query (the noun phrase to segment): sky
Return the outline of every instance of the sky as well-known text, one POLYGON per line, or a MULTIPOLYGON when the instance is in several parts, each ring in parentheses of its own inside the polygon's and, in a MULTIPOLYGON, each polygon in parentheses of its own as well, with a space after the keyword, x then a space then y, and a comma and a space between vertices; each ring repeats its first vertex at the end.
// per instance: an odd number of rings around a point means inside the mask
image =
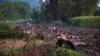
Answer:
POLYGON ((100 0, 98 3, 98 7, 100 7, 100 0))
MULTIPOLYGON (((25 2, 29 3, 30 6, 33 7, 39 6, 39 2, 40 4, 39 0, 8 0, 6 1, 15 2, 25 2)), ((0 4, 3 4, 5 0, 0 0, 0 4)))
MULTIPOLYGON (((34 7, 40 6, 39 2, 40 4, 39 0, 9 0, 7 1, 14 2, 28 2, 32 9, 34 7)), ((0 0, 0 5, 4 3, 5 0, 0 0)), ((100 3, 99 1, 98 7, 100 7, 100 3)))
POLYGON ((100 7, 100 4, 98 4, 98 7, 100 7))
POLYGON ((4 3, 4 0, 0 0, 0 5, 4 3))

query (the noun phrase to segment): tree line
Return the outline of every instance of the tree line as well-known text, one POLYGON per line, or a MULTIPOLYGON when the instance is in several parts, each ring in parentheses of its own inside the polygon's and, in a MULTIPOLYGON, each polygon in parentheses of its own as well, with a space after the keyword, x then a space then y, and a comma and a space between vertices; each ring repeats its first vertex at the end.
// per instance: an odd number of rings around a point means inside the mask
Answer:
POLYGON ((15 19, 22 19, 22 18, 26 19, 30 17, 30 9, 31 9, 28 3, 22 2, 5 2, 4 4, 0 5, 0 20, 4 20, 15 19))
POLYGON ((4 4, 0 5, 0 20, 16 20, 20 19, 18 20, 22 19, 26 19, 24 20, 30 19, 34 20, 32 21, 36 23, 36 22, 40 22, 41 16, 41 11, 39 7, 35 7, 31 8, 29 4, 26 2, 5 2, 4 4))
POLYGON ((48 21, 57 20, 61 19, 59 20, 65 21, 69 18, 73 17, 82 16, 89 16, 96 15, 94 16, 99 15, 100 15, 100 10, 99 10, 100 8, 97 7, 97 4, 98 0, 82 0, 84 1, 78 0, 50 0, 48 3, 46 2, 45 1, 46 5, 42 5, 43 8, 40 9, 40 7, 31 8, 29 4, 26 2, 5 2, 4 4, 0 5, 0 20, 5 20, 14 19, 12 20, 19 19, 27 19, 32 18, 34 22, 39 22, 43 20, 48 21))
MULTIPOLYGON (((97 13, 96 13, 96 10, 98 12, 97 9, 98 7, 97 7, 97 2, 98 2, 98 0, 83 0, 81 1, 81 0, 56 0, 54 1, 54 0, 49 0, 49 2, 45 2, 45 3, 48 3, 46 5, 44 4, 43 7, 45 7, 45 8, 43 8, 44 11, 43 12, 45 14, 44 17, 47 17, 54 14, 57 14, 57 15, 54 15, 55 16, 54 18, 56 17, 57 18, 57 21, 59 19, 63 20, 63 21, 66 21, 66 18, 77 17, 77 16, 93 16, 94 14, 96 15, 97 13), (52 9, 57 8, 56 10, 52 10, 52 9), (52 5, 55 5, 56 4, 56 6, 52 6, 52 5), (48 14, 48 13, 50 13, 48 14), (56 2, 55 1, 56 1, 56 2), (51 6, 52 6, 52 7, 51 6), (48 11, 48 12, 47 11, 48 11)), ((53 16, 51 16, 50 18, 53 18, 53 16)), ((48 20, 47 18, 44 18, 48 20)))

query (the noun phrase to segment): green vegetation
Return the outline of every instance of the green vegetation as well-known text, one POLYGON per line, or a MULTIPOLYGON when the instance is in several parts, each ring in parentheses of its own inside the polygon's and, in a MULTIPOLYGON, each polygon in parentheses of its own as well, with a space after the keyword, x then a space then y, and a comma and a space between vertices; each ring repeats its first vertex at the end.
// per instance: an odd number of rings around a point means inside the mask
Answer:
POLYGON ((68 24, 72 26, 78 27, 89 28, 95 28, 100 29, 100 17, 98 16, 84 16, 80 17, 77 17, 69 19, 69 20, 68 24))
POLYGON ((21 56, 21 55, 23 51, 23 47, 19 47, 21 48, 13 49, 13 48, 7 51, 0 51, 0 56, 21 56))
MULTIPOLYGON (((47 3, 43 4, 43 8, 41 9, 37 7, 33 8, 30 8, 29 4, 25 2, 5 2, 4 4, 0 5, 0 42, 2 39, 2 41, 8 39, 14 40, 18 39, 18 40, 20 39, 26 42, 26 46, 25 44, 24 47, 16 48, 18 49, 13 49, 13 47, 11 47, 11 49, 6 52, 4 52, 0 50, 0 56, 32 56, 30 55, 37 56, 68 56, 86 56, 85 52, 81 51, 82 52, 73 50, 62 48, 64 47, 57 48, 56 46, 56 42, 39 33, 35 36, 32 36, 22 32, 24 31, 18 27, 13 28, 15 27, 13 25, 16 23, 20 22, 31 21, 34 23, 42 23, 40 22, 48 23, 50 22, 52 24, 59 25, 63 26, 64 23, 66 23, 70 26, 86 28, 100 29, 100 8, 96 8, 98 7, 96 6, 98 1, 96 0, 82 0, 84 1, 76 0, 50 0, 50 2, 54 2, 49 4, 47 3)), ((94 43, 98 48, 100 44, 100 39, 98 36, 98 41, 97 39, 94 43)), ((60 30, 64 31, 62 27, 60 30)), ((90 40, 90 42, 93 42, 93 40, 90 40)), ((33 26, 32 31, 34 31, 33 28, 34 28, 33 26)), ((35 33, 37 32, 34 32, 31 34, 35 33)), ((28 27, 27 25, 26 29, 28 27)), ((52 29, 49 30, 52 31, 52 29)), ((89 38, 88 41, 89 43, 89 38)), ((48 33, 48 30, 47 31, 48 33)), ((0 43, 1 45, 1 42, 0 43)))
POLYGON ((6 20, 4 23, 8 25, 13 28, 15 23, 25 22, 30 21, 32 21, 32 19, 30 18, 26 19, 22 19, 10 20, 6 20))
POLYGON ((38 8, 33 8, 32 10, 31 17, 33 21, 33 23, 36 23, 41 22, 41 12, 39 8, 37 7, 38 8))
POLYGON ((10 26, 8 24, 4 23, 2 24, 0 24, 0 31, 5 31, 10 30, 10 26))
POLYGON ((23 32, 20 28, 9 28, 11 27, 6 24, 0 24, 0 39, 20 39, 24 37, 27 37, 28 35, 24 33, 23 32))
POLYGON ((86 53, 82 51, 76 51, 64 48, 63 47, 55 48, 54 45, 45 43, 45 45, 43 44, 40 46, 34 46, 33 43, 34 41, 31 40, 28 44, 28 45, 24 47, 26 48, 23 47, 15 49, 10 49, 9 51, 5 52, 1 51, 0 54, 0 55, 5 56, 23 56, 28 55, 26 56, 34 55, 32 56, 37 55, 39 54, 39 56, 45 55, 48 56, 86 56, 86 53), (35 52, 36 51, 38 52, 35 52))
POLYGON ((29 4, 25 2, 12 2, 14 3, 10 2, 6 2, 2 5, 0 5, 0 21, 7 21, 7 23, 12 24, 18 22, 26 21, 30 21, 31 20, 32 21, 33 19, 33 22, 39 22, 41 17, 40 15, 41 13, 39 8, 30 8, 29 4))
POLYGON ((69 49, 63 48, 62 47, 57 49, 52 53, 52 55, 50 56, 85 56, 87 55, 83 52, 75 51, 69 49))
POLYGON ((42 17, 43 17, 45 21, 49 21, 58 20, 60 19, 65 22, 67 17, 67 20, 69 18, 81 16, 90 16, 95 15, 93 14, 97 12, 96 11, 98 7, 97 8, 97 3, 100 1, 96 0, 81 0, 83 1, 77 0, 50 0, 50 2, 45 5, 46 4, 43 4, 42 9, 43 14, 42 12, 43 15, 42 17))
POLYGON ((0 5, 0 20, 9 20, 22 19, 26 19, 30 18, 30 9, 31 11, 29 4, 28 4, 24 2, 16 2, 10 3, 12 2, 6 2, 2 5, 0 5))
POLYGON ((98 9, 94 12, 94 16, 100 16, 100 8, 96 8, 98 9))

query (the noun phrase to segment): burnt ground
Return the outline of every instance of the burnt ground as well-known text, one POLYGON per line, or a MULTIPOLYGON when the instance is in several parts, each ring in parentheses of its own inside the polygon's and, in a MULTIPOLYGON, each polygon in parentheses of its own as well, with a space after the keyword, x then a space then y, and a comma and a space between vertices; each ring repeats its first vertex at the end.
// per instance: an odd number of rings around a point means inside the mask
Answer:
MULTIPOLYGON (((59 35, 63 33, 65 36, 69 38, 69 39, 73 44, 77 50, 84 50, 87 54, 89 56, 99 56, 100 54, 100 43, 99 45, 100 39, 100 30, 96 29, 82 28, 75 28, 63 26, 59 26, 49 25, 43 25, 41 24, 35 25, 28 23, 24 24, 20 24, 20 26, 15 26, 17 27, 21 27, 19 28, 23 29, 24 34, 25 33, 27 33, 31 36, 29 37, 35 38, 32 36, 36 36, 39 35, 44 37, 43 40, 47 43, 51 42, 52 41, 57 42, 59 35)), ((13 46, 15 48, 20 47, 24 45, 26 45, 24 44, 27 43, 22 40, 18 40, 14 41, 10 40, 5 40, 5 41, 0 43, 0 49, 3 50, 8 50, 9 47, 13 46)))

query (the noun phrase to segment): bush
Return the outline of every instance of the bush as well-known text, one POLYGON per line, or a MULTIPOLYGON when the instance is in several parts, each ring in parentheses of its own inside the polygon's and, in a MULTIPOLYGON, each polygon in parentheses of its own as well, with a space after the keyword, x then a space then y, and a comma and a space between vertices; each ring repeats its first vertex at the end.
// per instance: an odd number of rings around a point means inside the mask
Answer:
POLYGON ((62 47, 57 49, 50 55, 53 56, 86 56, 86 54, 82 52, 83 53, 76 51, 74 51, 69 49, 63 48, 62 47))
POLYGON ((4 31, 10 30, 10 28, 8 24, 2 23, 4 24, 0 24, 0 31, 3 30, 1 31, 5 30, 4 31))
POLYGON ((94 16, 100 16, 100 8, 99 8, 94 12, 94 16))
POLYGON ((7 56, 7 54, 5 52, 1 51, 0 52, 0 56, 7 56))
POLYGON ((0 51, 0 56, 23 56, 21 55, 23 51, 23 47, 19 47, 21 48, 17 48, 15 49, 11 48, 10 50, 6 51, 0 51))
POLYGON ((0 24, 0 39, 20 39, 24 37, 28 37, 28 34, 24 33, 23 32, 19 27, 19 29, 13 28, 9 28, 11 27, 6 24, 0 24))
POLYGON ((39 33, 38 32, 36 36, 34 36, 34 39, 44 40, 45 36, 43 34, 39 33))
POLYGON ((77 17, 69 19, 68 24, 69 25, 77 27, 81 27, 92 28, 100 29, 100 17, 98 16, 86 16, 88 17, 84 16, 86 17, 77 17))

